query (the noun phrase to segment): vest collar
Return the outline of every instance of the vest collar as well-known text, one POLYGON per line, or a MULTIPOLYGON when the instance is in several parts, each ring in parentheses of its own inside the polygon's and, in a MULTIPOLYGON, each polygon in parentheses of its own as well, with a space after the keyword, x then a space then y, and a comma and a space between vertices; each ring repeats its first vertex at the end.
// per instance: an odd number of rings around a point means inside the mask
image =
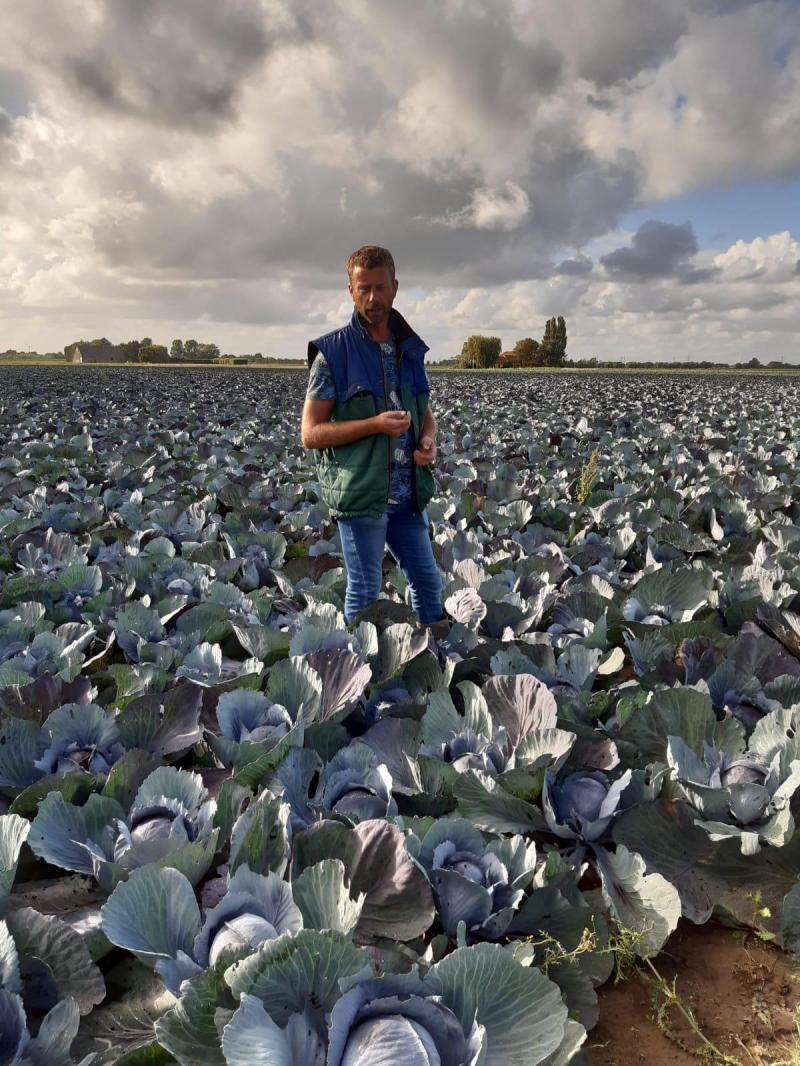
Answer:
MULTIPOLYGON (((411 337, 421 340, 400 313, 391 307, 389 315, 389 329, 394 338, 398 348, 411 337)), ((354 306, 350 324, 365 340, 371 340, 367 327, 354 306)))

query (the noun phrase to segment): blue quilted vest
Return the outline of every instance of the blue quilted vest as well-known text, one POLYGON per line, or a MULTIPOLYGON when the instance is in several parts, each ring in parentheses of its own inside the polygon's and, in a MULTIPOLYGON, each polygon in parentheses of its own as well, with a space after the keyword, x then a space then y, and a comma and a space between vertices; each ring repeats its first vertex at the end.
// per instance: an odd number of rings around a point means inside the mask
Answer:
MULTIPOLYGON (((354 309, 350 323, 310 342, 308 346, 308 367, 320 351, 330 368, 336 394, 332 420, 367 419, 389 408, 383 373, 382 353, 354 309)), ((391 453, 389 436, 379 433, 337 448, 320 449, 316 451, 317 470, 323 497, 335 517, 380 516, 384 512, 389 494, 391 453)), ((423 359, 428 348, 398 312, 392 308, 388 323, 397 347, 401 397, 404 407, 411 413, 415 447, 419 441, 428 404, 429 384, 423 359)), ((413 466, 414 489, 413 498, 416 509, 423 510, 433 494, 434 484, 429 468, 413 466)))

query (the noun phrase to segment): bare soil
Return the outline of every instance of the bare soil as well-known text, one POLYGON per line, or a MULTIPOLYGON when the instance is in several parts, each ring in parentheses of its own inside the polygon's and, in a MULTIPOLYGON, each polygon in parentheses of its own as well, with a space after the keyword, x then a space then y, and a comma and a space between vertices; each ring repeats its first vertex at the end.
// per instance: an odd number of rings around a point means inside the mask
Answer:
MULTIPOLYGON (((702 1033, 721 1051, 743 1066, 800 1066, 800 975, 800 960, 753 936, 712 923, 699 927, 683 921, 655 962, 656 969, 669 984, 677 977, 676 990, 682 1002, 692 1008, 702 1033)), ((585 1048, 590 1066, 697 1066, 698 1061, 711 1063, 723 1061, 709 1053, 676 1008, 658 1011, 664 1000, 651 981, 641 979, 635 974, 615 984, 613 979, 599 991, 600 1023, 590 1032, 585 1048)))

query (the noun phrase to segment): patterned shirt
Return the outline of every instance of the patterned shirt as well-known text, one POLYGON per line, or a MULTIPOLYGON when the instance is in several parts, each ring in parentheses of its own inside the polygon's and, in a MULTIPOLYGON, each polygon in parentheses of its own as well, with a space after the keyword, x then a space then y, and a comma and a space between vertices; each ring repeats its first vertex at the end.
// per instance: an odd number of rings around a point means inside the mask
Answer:
MULTIPOLYGON (((412 478, 414 445, 413 430, 410 426, 405 434, 397 438, 389 438, 391 453, 390 486, 387 510, 395 510, 408 504, 412 497, 412 478)), ((379 343, 382 354, 384 380, 389 410, 404 410, 400 394, 398 359, 394 339, 379 343)), ((308 399, 331 400, 337 396, 329 366, 322 353, 318 353, 312 365, 306 394, 308 399)))

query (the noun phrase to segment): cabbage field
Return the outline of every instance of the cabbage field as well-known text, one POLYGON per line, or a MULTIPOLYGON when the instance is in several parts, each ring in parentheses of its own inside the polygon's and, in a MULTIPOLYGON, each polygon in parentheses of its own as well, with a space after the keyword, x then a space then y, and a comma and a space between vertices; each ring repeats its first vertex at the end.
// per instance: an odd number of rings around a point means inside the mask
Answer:
POLYGON ((597 989, 613 976, 617 959, 654 959, 682 917, 700 925, 718 916, 794 952, 800 944, 800 543, 800 392, 792 377, 448 374, 431 376, 439 425, 438 492, 429 508, 449 622, 430 631, 416 625, 402 574, 387 554, 382 598, 351 628, 342 617, 345 578, 338 539, 298 436, 304 372, 67 367, 3 369, 0 378, 0 1066, 161 1066, 527 1066, 584 1062, 587 1035, 598 1020, 597 989))

